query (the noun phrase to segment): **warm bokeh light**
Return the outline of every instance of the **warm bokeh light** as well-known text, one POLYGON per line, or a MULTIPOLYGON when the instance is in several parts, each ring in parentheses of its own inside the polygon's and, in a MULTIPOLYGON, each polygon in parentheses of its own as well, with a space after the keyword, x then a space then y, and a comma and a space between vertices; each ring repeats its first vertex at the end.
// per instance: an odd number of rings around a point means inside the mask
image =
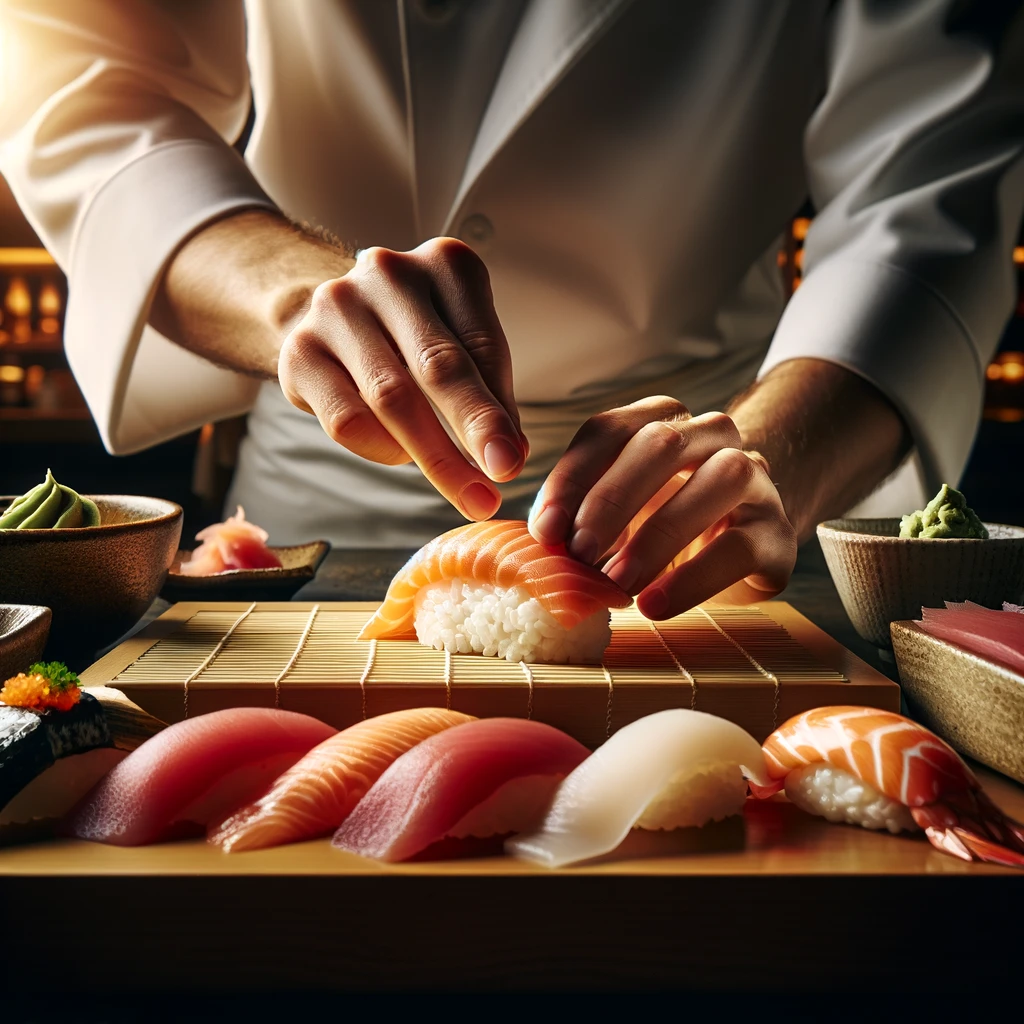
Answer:
POLYGON ((793 237, 799 241, 803 241, 806 237, 811 222, 809 218, 795 218, 793 222, 793 237))
POLYGON ((21 268, 34 267, 48 267, 55 266, 55 260, 45 249, 36 247, 31 248, 23 247, 0 247, 0 267, 17 267, 21 268))
POLYGON ((1016 265, 1024 265, 1024 246, 1019 246, 1014 248, 1013 253, 1013 260, 1016 265))
POLYGON ((25 371, 23 367, 16 365, 5 364, 0 366, 0 383, 10 383, 14 384, 21 383, 25 377, 25 371))
POLYGON ((10 280, 4 300, 4 309, 14 317, 29 317, 32 308, 31 295, 26 282, 24 278, 17 276, 10 280))
POLYGON ((57 287, 51 282, 47 282, 43 284, 39 294, 38 305, 39 310, 42 315, 53 317, 60 313, 62 305, 60 293, 57 287))

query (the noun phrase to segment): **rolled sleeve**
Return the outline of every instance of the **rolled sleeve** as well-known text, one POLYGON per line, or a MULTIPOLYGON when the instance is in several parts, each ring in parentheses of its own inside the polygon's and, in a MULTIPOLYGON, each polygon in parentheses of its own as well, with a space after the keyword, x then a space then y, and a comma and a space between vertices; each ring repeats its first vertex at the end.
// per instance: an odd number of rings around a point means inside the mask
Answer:
POLYGON ((804 135, 810 193, 818 211, 804 244, 805 278, 781 319, 760 375, 793 358, 819 358, 842 365, 875 384, 902 415, 915 441, 912 461, 927 491, 959 480, 972 446, 983 405, 984 369, 1013 310, 1017 287, 1011 257, 1024 208, 1024 6, 930 0, 884 5, 865 0, 848 0, 836 6, 826 92, 804 135))
POLYGON ((978 352, 963 323, 936 292, 901 268, 835 259, 815 269, 790 300, 760 372, 762 376, 781 363, 796 358, 817 358, 836 363, 864 377, 886 395, 903 417, 914 439, 926 490, 936 490, 943 481, 958 481, 969 454, 983 405, 983 374, 978 352))
POLYGON ((183 242, 205 224, 241 208, 274 207, 235 152, 219 141, 187 140, 169 143, 149 151, 120 170, 95 194, 80 222, 71 245, 69 277, 72 282, 65 326, 65 344, 68 360, 93 413, 105 445, 111 452, 130 453, 180 434, 211 420, 245 412, 253 402, 259 382, 217 367, 174 344, 146 325, 152 299, 166 265, 183 242))

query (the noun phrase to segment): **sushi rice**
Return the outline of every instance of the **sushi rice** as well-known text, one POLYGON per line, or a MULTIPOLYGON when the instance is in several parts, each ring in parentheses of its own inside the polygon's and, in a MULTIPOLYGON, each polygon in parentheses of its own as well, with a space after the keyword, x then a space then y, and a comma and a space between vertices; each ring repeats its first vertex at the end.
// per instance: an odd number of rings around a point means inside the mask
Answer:
POLYGON ((788 774, 785 787, 786 796, 795 805, 806 812, 823 817, 832 822, 849 823, 875 830, 885 829, 894 834, 904 830, 918 831, 919 827, 906 806, 890 798, 849 772, 826 764, 813 763, 788 774))
POLYGON ((607 609, 601 609, 567 630, 521 585, 506 588, 478 581, 455 578, 423 587, 416 596, 414 625, 420 643, 454 654, 479 654, 514 662, 599 663, 611 637, 610 615, 607 609))

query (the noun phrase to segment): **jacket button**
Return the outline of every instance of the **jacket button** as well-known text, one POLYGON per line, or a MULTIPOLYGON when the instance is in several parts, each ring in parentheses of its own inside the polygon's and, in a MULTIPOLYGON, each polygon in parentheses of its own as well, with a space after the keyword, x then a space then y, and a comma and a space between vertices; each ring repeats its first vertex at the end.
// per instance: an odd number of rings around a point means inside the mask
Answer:
POLYGON ((472 245, 480 245, 486 243, 493 237, 494 231, 492 222, 485 216, 481 214, 472 214, 462 222, 459 233, 461 238, 466 242, 472 245))

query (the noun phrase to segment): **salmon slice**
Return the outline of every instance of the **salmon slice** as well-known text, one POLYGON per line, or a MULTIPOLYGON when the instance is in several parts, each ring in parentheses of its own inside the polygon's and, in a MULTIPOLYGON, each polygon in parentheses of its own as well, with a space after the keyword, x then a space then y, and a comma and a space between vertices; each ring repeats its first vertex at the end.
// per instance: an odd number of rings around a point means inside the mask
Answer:
POLYGON ((208 839, 227 853, 271 847, 328 835, 342 823, 370 787, 397 758, 427 738, 450 727, 475 720, 472 716, 439 708, 420 708, 385 714, 358 723, 325 740, 278 778, 263 797, 210 828, 208 839))
POLYGON ((466 838, 508 834, 538 827, 561 780, 589 755, 587 748, 561 731, 541 723, 523 719, 491 718, 460 725, 428 738, 394 761, 365 795, 334 835, 333 846, 360 855, 390 862, 406 860, 447 837, 466 838))
POLYGON ((359 639, 368 640, 406 634, 413 628, 416 595, 426 585, 457 578, 490 584, 507 589, 520 585, 568 631, 601 609, 628 607, 631 597, 604 573, 569 556, 564 547, 550 548, 540 544, 529 534, 526 521, 492 520, 460 526, 427 543, 396 575, 380 608, 359 634, 359 639))
POLYGON ((188 719, 167 727, 137 748, 107 774, 70 814, 66 829, 75 837, 122 846, 142 845, 203 830, 210 820, 221 820, 230 811, 255 799, 284 771, 315 746, 336 733, 333 728, 307 715, 267 708, 233 708, 188 719))

